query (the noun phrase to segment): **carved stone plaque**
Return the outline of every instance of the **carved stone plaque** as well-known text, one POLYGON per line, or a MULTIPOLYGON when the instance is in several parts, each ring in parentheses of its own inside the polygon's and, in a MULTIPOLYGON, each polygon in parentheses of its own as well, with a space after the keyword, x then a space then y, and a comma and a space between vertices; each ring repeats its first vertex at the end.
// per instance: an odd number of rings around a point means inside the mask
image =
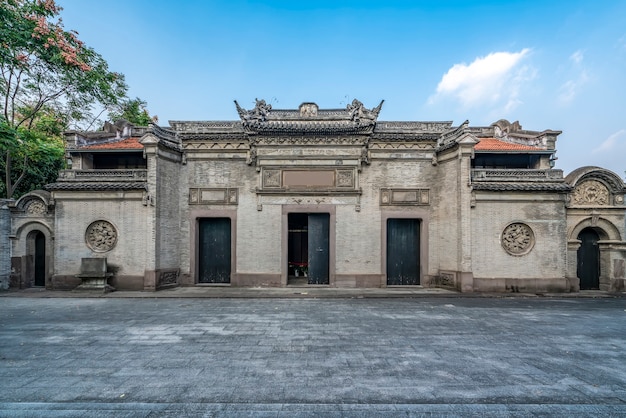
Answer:
POLYGON ((34 200, 26 207, 26 212, 30 214, 34 214, 39 215, 44 214, 47 212, 45 204, 41 201, 39 200, 34 200))
POLYGON ((313 103, 302 103, 300 107, 300 115, 303 117, 310 117, 317 116, 318 112, 318 108, 317 104, 313 103))
POLYGON ((263 186, 266 187, 280 187, 281 185, 280 181, 281 179, 281 171, 279 170, 264 170, 263 173, 263 186))
POLYGON ((85 239, 88 247, 96 252, 106 252, 112 250, 115 246, 117 242, 118 236, 117 230, 115 228, 110 222, 103 220, 99 220, 90 224, 87 229, 85 235, 85 239))
POLYGON ((354 180, 353 171, 351 170, 338 170, 337 173, 337 186, 340 187, 354 187, 354 180))
POLYGON ((512 255, 523 255, 528 253, 532 250, 535 241, 532 229, 527 225, 523 223, 511 223, 503 230, 501 240, 502 245, 506 252, 512 255))
POLYGON ((590 180, 580 183, 575 189, 572 196, 572 200, 575 205, 609 205, 609 191, 607 187, 599 181, 594 180, 590 180))
POLYGON ((380 190, 380 205, 384 206, 391 205, 429 205, 429 189, 385 189, 380 190))
POLYGON ((189 192, 189 205, 197 205, 201 204, 208 205, 210 204, 215 205, 234 205, 238 204, 238 188, 191 188, 189 192))

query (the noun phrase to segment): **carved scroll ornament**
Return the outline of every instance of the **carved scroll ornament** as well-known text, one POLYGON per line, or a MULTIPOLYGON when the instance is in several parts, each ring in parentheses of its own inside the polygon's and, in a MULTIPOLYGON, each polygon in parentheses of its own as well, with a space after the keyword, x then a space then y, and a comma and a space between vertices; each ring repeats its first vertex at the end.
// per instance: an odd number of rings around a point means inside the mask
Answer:
POLYGON ((589 180, 578 185, 575 189, 572 195, 572 200, 575 205, 609 205, 609 189, 602 183, 595 180, 589 180))

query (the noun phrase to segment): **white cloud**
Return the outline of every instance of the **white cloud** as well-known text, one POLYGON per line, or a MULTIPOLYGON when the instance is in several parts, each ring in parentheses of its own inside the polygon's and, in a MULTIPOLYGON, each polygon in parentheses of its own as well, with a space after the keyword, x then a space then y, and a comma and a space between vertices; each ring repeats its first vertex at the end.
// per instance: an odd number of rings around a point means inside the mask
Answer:
MULTIPOLYGON (((626 129, 622 129, 612 134, 596 148, 591 153, 607 152, 611 151, 620 146, 620 141, 619 141, 621 137, 626 137, 626 129)), ((624 143, 626 146, 626 141, 624 143)))
POLYGON ((587 82, 589 79, 587 72, 583 69, 578 75, 575 79, 571 79, 562 84, 559 90, 559 94, 558 98, 561 103, 562 104, 566 105, 572 102, 581 89, 587 82))
POLYGON ((430 105, 442 98, 453 98, 457 100, 465 107, 480 105, 499 105, 510 111, 522 102, 519 98, 521 87, 525 82, 534 77, 535 71, 527 66, 520 67, 520 62, 530 53, 530 49, 524 49, 518 52, 494 52, 484 57, 477 57, 470 65, 463 63, 454 65, 443 76, 437 87, 435 94, 429 98, 430 105))
POLYGON ((589 76, 586 70, 583 66, 582 63, 584 59, 584 51, 578 50, 570 55, 569 59, 572 63, 570 70, 572 76, 559 87, 558 100, 562 105, 567 105, 571 103, 579 93, 581 89, 589 80, 589 76))
POLYGON ((584 58, 584 55, 582 51, 580 50, 575 51, 570 57, 571 62, 572 61, 576 64, 581 64, 584 58))

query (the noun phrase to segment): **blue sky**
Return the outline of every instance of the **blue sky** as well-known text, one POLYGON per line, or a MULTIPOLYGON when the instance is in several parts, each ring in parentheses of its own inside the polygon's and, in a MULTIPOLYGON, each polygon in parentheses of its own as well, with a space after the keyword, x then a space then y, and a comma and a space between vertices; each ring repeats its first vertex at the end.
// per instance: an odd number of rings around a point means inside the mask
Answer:
POLYGON ((344 107, 356 97, 370 108, 385 100, 379 120, 446 121, 457 125, 468 119, 473 126, 486 126, 500 119, 519 120, 525 130, 563 130, 557 145, 557 167, 567 172, 584 165, 600 165, 623 177, 626 169, 626 1, 549 1, 367 1, 261 1, 59 0, 66 29, 78 30, 81 39, 105 57, 113 71, 124 73, 132 96, 147 100, 150 113, 159 117, 159 125, 167 125, 169 120, 238 120, 233 100, 247 108, 253 107, 255 98, 264 99, 275 108, 296 108, 302 102, 313 101, 323 108, 344 107))

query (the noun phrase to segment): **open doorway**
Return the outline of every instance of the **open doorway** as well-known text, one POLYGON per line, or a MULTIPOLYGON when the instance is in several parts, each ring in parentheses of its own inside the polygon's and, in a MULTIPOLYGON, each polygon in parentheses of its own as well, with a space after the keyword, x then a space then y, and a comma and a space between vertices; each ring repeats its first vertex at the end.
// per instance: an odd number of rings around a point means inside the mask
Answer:
POLYGON ((35 235, 34 270, 34 285, 38 287, 44 287, 46 278, 45 269, 46 254, 45 253, 45 235, 41 231, 37 231, 35 235))
POLYGON ((288 218, 288 279, 287 284, 291 286, 315 284, 329 284, 329 226, 330 215, 326 213, 289 213, 288 218))
POLYGON ((577 275, 580 280, 580 290, 596 290, 600 288, 599 282, 600 276, 600 252, 598 242, 600 238, 597 232, 592 228, 584 228, 577 237, 582 242, 577 252, 577 275))

